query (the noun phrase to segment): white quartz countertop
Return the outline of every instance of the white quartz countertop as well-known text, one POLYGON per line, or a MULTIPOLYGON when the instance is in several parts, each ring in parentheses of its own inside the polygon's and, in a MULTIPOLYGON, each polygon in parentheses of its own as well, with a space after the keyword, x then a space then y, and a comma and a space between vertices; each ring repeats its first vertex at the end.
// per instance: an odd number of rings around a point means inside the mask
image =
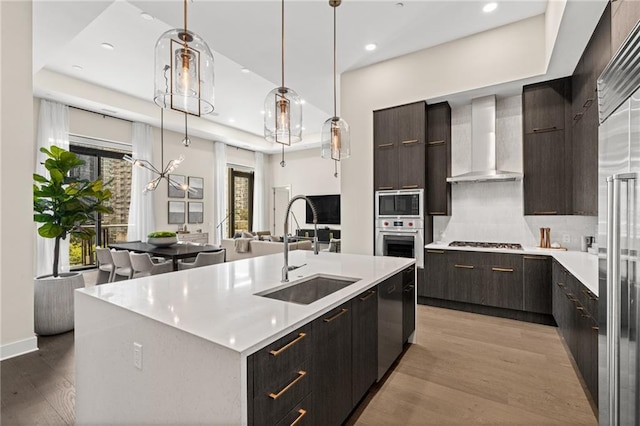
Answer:
POLYGON ((363 292, 414 263, 415 259, 322 252, 316 256, 312 251, 296 250, 289 253, 289 265, 306 265, 289 273, 290 283, 286 284, 281 283, 281 272, 283 265, 283 254, 276 254, 130 280, 78 290, 76 297, 94 297, 210 341, 227 348, 247 355, 281 337, 363 292), (256 293, 289 285, 304 277, 320 274, 354 278, 358 281, 309 305, 303 305, 257 296, 256 293))
POLYGON ((553 257, 588 288, 593 294, 598 295, 598 256, 583 252, 548 249, 542 249, 535 247, 525 247, 521 250, 503 249, 476 248, 472 247, 451 247, 446 243, 432 243, 425 246, 426 249, 468 251, 472 251, 529 255, 543 255, 553 257))

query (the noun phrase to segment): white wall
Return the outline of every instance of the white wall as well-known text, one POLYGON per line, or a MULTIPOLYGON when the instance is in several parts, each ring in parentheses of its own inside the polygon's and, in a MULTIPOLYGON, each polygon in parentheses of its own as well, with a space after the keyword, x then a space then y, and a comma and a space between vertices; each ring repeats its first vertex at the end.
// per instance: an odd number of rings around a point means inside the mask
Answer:
POLYGON ((0 299, 0 358, 6 358, 37 349, 33 326, 33 278, 34 236, 35 226, 32 219, 32 177, 34 157, 34 145, 32 89, 32 35, 32 2, 11 2, 1 1, 0 6, 0 118, 0 299))
POLYGON ((509 25, 343 74, 341 78, 341 112, 351 128, 352 156, 342 163, 342 248, 345 252, 371 254, 373 245, 373 111, 379 109, 421 100, 426 100, 510 81, 515 81, 545 73, 546 64, 545 45, 545 18, 541 15, 509 25))
MULTIPOLYGON (((339 194, 341 190, 342 173, 340 168, 341 164, 338 164, 338 178, 334 177, 334 162, 320 157, 320 148, 311 150, 285 152, 286 167, 280 167, 281 154, 268 155, 265 168, 270 176, 269 188, 267 195, 269 210, 268 216, 271 231, 274 232, 273 226, 275 222, 275 234, 281 235, 283 231, 284 217, 274 218, 273 209, 273 187, 291 186, 291 197, 298 195, 314 195, 339 194)), ((301 226, 305 227, 305 203, 298 201, 291 207, 301 226)), ((341 226, 332 225, 335 230, 341 226)), ((341 162, 343 164, 350 159, 346 159, 341 162)), ((345 202, 343 198, 341 202, 343 207, 345 202)))

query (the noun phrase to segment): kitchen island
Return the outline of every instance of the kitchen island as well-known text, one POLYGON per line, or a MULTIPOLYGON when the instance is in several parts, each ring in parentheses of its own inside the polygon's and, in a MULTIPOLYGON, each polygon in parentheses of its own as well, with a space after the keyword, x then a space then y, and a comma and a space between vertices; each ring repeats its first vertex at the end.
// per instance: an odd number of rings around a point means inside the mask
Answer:
POLYGON ((290 253, 290 265, 307 265, 290 272, 291 285, 300 279, 318 274, 355 279, 354 283, 307 305, 286 302, 256 295, 285 286, 281 281, 282 255, 272 255, 98 286, 77 291, 75 305, 76 397, 76 417, 78 424, 150 423, 177 424, 197 423, 216 424, 246 424, 248 420, 247 360, 249 356, 294 331, 398 274, 414 263, 413 259, 325 253, 315 256, 312 252, 298 250, 290 253))

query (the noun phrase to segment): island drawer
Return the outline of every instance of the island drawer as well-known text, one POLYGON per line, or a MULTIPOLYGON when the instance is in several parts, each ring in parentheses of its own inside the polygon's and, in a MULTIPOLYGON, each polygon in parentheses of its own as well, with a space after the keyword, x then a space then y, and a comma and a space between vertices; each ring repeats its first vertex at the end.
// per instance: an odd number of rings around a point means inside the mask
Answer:
POLYGON ((297 368, 307 359, 311 356, 312 344, 311 340, 312 336, 310 324, 296 330, 284 337, 276 341, 250 356, 248 361, 253 363, 253 369, 254 373, 253 382, 253 387, 256 394, 263 391, 271 392, 284 380, 290 375, 298 371, 297 368))
POLYGON ((253 411, 252 424, 257 425, 273 425, 284 417, 306 397, 311 393, 311 375, 309 369, 311 362, 305 362, 296 367, 290 374, 285 374, 273 381, 273 387, 263 391, 255 391, 253 395, 253 411))
POLYGON ((281 420, 275 426, 294 426, 313 425, 313 411, 311 407, 312 400, 312 396, 311 394, 299 403, 281 420))

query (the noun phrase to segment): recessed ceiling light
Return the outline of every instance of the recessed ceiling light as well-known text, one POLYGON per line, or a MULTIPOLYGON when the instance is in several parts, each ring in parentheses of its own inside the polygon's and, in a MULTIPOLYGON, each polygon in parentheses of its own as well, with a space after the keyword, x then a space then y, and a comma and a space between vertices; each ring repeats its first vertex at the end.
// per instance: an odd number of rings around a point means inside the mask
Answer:
POLYGON ((101 44, 101 47, 107 50, 114 50, 114 46, 112 44, 104 42, 104 43, 101 44))
POLYGON ((154 19, 151 15, 145 12, 142 12, 140 15, 141 18, 145 20, 150 21, 154 19))
POLYGON ((79 65, 74 65, 71 67, 75 70, 83 70, 83 67, 79 65))
POLYGON ((370 43, 365 46, 365 50, 370 51, 372 51, 376 49, 377 47, 378 46, 374 43, 370 43))
POLYGON ((302 127, 301 130, 304 131, 307 129, 304 127, 302 127))
POLYGON ((491 3, 487 3, 483 8, 483 12, 488 13, 493 11, 496 10, 496 9, 498 5, 496 2, 489 2, 491 3))
POLYGON ((263 116, 265 113, 265 111, 263 110, 260 112, 263 116))
POLYGON ((235 119, 234 118, 230 118, 228 121, 231 123, 234 123, 235 121, 235 119))
POLYGON ((400 2, 397 2, 395 5, 396 7, 401 8, 404 6, 404 3, 400 2))
POLYGON ((250 73, 250 70, 246 68, 241 68, 241 72, 244 73, 250 73))
POLYGON ((302 105, 306 104, 306 100, 302 99, 301 98, 300 102, 302 105))

